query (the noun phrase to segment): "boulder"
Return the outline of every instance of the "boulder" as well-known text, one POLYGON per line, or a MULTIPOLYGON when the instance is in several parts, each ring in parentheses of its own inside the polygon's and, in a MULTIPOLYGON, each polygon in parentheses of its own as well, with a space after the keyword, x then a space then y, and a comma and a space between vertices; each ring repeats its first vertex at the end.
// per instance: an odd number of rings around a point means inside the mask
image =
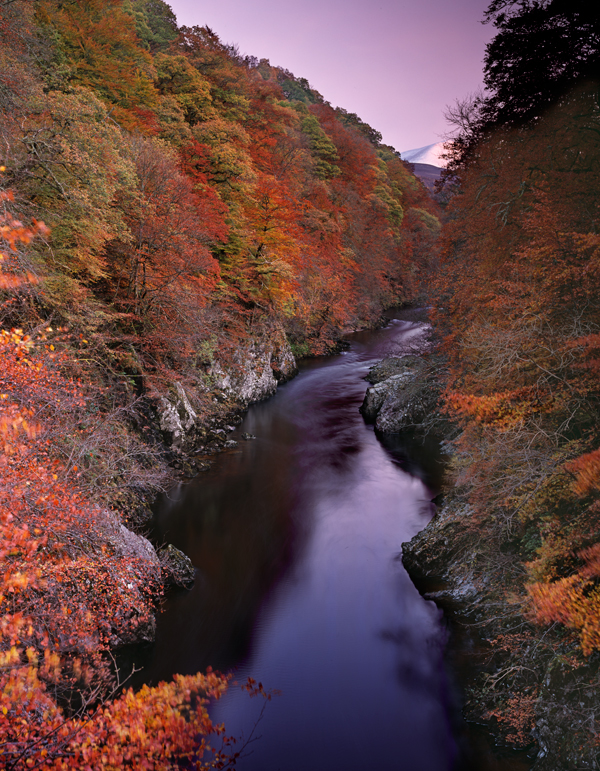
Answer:
POLYGON ((367 389, 363 403, 359 409, 367 421, 371 422, 375 422, 380 411, 388 399, 395 393, 401 394, 404 390, 408 382, 413 376, 412 372, 407 371, 388 378, 367 389))
POLYGON ((190 559, 181 551, 171 544, 167 544, 160 549, 158 553, 158 557, 160 561, 165 586, 176 586, 182 588, 191 589, 195 581, 195 569, 190 559))
POLYGON ((411 355, 400 357, 388 357, 379 362, 370 369, 366 379, 369 383, 376 384, 393 376, 406 373, 412 373, 416 369, 423 366, 423 362, 419 357, 411 355))
POLYGON ((400 358, 388 358, 371 368, 368 379, 376 384, 367 390, 363 403, 359 409, 367 421, 374 422, 377 430, 386 433, 395 433, 404 429, 420 425, 430 412, 436 409, 438 393, 435 376, 431 373, 423 360, 413 355, 400 358))
POLYGON ((145 595, 147 584, 161 585, 161 566, 157 555, 151 543, 144 537, 133 532, 123 525, 115 514, 108 510, 104 510, 97 520, 97 548, 99 544, 125 561, 118 571, 118 581, 122 584, 124 594, 130 599, 123 605, 115 596, 115 610, 112 621, 109 639, 111 646, 115 647, 153 641, 155 637, 156 623, 153 614, 148 612, 148 603, 145 595))

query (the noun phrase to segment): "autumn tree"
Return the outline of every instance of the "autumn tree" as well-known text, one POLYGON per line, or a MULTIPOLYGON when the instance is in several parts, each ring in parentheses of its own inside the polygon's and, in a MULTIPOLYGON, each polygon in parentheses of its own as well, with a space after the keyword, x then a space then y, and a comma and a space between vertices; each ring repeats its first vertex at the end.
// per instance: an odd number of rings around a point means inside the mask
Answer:
POLYGON ((138 39, 134 15, 126 11, 123 0, 111 0, 107 3, 95 0, 83 3, 59 3, 52 0, 45 0, 36 5, 38 24, 53 31, 55 57, 63 58, 70 67, 68 77, 70 82, 90 88, 110 107, 114 118, 128 128, 152 132, 156 132, 156 120, 153 110, 157 101, 152 80, 152 59, 138 39))

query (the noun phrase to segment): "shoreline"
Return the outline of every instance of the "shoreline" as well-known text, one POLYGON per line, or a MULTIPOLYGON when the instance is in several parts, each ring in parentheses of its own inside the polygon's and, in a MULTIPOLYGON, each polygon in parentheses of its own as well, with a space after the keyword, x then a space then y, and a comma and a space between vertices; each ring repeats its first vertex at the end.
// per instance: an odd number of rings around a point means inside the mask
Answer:
MULTIPOLYGON (((518 538, 490 537, 490 523, 478 520, 468 502, 470 490, 446 478, 436 501, 437 510, 429 524, 409 541, 402 544, 402 561, 414 584, 424 598, 435 602, 444 613, 451 630, 447 651, 451 665, 464 693, 463 714, 466 721, 476 727, 475 733, 485 731, 495 744, 499 756, 513 758, 515 769, 537 771, 569 771, 600 768, 600 755, 595 737, 595 686, 599 682, 600 656, 595 653, 585 659, 572 635, 560 627, 541 628, 529 620, 517 591, 523 561, 518 538)), ((445 444, 456 428, 438 415, 436 403, 422 424, 426 433, 437 429, 445 444)), ((430 381, 425 368, 418 369, 410 391, 430 390, 430 381)), ((431 404, 430 394, 426 394, 425 403, 431 404)))

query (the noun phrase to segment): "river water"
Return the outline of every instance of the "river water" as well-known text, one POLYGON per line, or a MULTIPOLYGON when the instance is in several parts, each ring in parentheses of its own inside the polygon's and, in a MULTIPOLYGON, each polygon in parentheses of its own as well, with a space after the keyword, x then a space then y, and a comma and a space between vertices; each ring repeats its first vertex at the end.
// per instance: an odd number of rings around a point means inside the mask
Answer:
POLYGON ((226 724, 227 733, 249 742, 237 767, 242 771, 441 771, 522 768, 485 758, 469 763, 457 737, 462 734, 458 706, 443 661, 446 631, 439 609, 418 594, 400 560, 401 544, 425 526, 433 511, 436 469, 435 450, 390 439, 385 449, 358 411, 368 384, 364 380, 370 366, 385 356, 405 353, 423 344, 426 324, 406 318, 393 318, 385 329, 351 336, 350 349, 341 355, 305 361, 298 377, 281 387, 275 397, 251 407, 243 423, 230 435, 239 445, 219 455, 210 470, 172 491, 157 505, 153 536, 185 550, 199 570, 195 588, 171 594, 159 619, 157 641, 145 654, 143 678, 152 683, 178 672, 192 673, 210 666, 221 671, 235 670, 240 683, 248 676, 279 692, 260 712, 264 702, 233 688, 213 709, 213 719, 226 724), (242 432, 256 438, 243 440, 242 432))

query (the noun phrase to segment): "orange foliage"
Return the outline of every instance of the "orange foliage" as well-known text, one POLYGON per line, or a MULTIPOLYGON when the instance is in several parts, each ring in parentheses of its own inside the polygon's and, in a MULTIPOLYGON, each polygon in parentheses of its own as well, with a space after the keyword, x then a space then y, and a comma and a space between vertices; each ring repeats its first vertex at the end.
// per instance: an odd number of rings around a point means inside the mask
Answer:
POLYGON ((70 79, 76 83, 93 88, 104 101, 112 105, 114 116, 129 130, 141 130, 145 133, 156 134, 158 129, 158 122, 153 110, 156 103, 156 92, 148 72, 151 65, 151 58, 136 36, 134 16, 125 10, 123 0, 89 0, 79 3, 61 3, 54 0, 44 0, 36 5, 38 20, 55 28, 59 35, 62 52, 72 67, 70 79))
POLYGON ((532 743, 531 731, 534 726, 535 710, 537 694, 524 695, 518 694, 508 699, 501 709, 493 709, 484 714, 485 719, 495 718, 499 724, 506 732, 506 740, 519 747, 524 747, 532 743))
MULTIPOLYGON (((446 397, 446 404, 450 410, 483 425, 493 425, 496 430, 504 430, 512 428, 534 413, 540 411, 541 403, 535 388, 531 387, 525 387, 511 391, 496 392, 488 396, 478 396, 456 392, 447 392, 446 397)), ((544 405, 546 409, 550 409, 552 403, 544 405)))
POLYGON ((577 495, 582 496, 594 491, 600 490, 600 450, 596 450, 581 456, 565 465, 566 470, 574 474, 575 478, 573 485, 573 490, 577 495))
POLYGON ((539 623, 559 622, 570 628, 576 630, 579 635, 583 653, 587 656, 600 647, 600 544, 596 544, 579 552, 577 556, 583 563, 582 567, 573 575, 548 583, 539 582, 529 586, 528 590, 533 606, 533 619, 539 623))
MULTIPOLYGON (((43 222, 34 220, 31 226, 26 226, 21 222, 5 214, 4 220, 0 227, 0 244, 4 243, 12 252, 16 252, 18 244, 29 244, 36 236, 48 234, 49 230, 43 222)), ((0 275, 0 289, 14 289, 21 285, 24 279, 30 282, 35 281, 35 276, 28 272, 24 276, 7 274, 5 265, 4 270, 0 275)), ((0 203, 13 201, 13 195, 11 191, 0 191, 0 203)), ((10 256, 0 248, 0 264, 10 260, 10 256)), ((4 172, 6 167, 0 167, 0 172, 4 172)))

